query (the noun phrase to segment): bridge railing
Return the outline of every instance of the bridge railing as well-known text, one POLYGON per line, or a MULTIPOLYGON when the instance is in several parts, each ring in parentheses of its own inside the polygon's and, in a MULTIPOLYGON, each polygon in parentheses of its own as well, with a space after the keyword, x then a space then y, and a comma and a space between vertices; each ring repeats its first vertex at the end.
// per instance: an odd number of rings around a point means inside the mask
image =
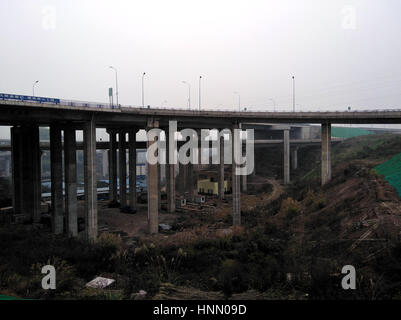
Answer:
MULTIPOLYGON (((53 104, 74 107, 87 107, 103 109, 120 109, 120 107, 147 110, 145 109, 168 110, 178 110, 196 113, 203 111, 207 112, 211 112, 215 111, 220 112, 242 112, 263 113, 267 112, 274 113, 291 113, 291 110, 283 111, 285 110, 256 110, 249 106, 241 110, 232 109, 234 110, 226 109, 220 109, 216 108, 210 109, 204 109, 200 110, 196 109, 163 107, 161 106, 149 106, 117 105, 111 105, 110 103, 76 100, 71 100, 55 98, 41 97, 21 95, 2 93, 0 93, 0 100, 15 101, 19 101, 31 103, 48 104, 53 104)), ((360 110, 355 109, 351 110, 328 110, 320 111, 322 110, 297 111, 297 113, 324 113, 331 112, 340 113, 344 112, 349 113, 374 112, 401 112, 401 109, 380 109, 360 110)))

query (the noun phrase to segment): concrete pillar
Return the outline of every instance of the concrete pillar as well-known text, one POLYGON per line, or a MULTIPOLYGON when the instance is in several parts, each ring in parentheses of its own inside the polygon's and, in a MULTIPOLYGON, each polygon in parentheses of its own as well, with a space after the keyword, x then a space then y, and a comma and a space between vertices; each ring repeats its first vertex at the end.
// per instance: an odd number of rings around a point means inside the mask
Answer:
POLYGON ((289 130, 284 130, 284 166, 283 164, 284 170, 284 184, 289 184, 290 182, 290 141, 289 130))
POLYGON ((190 161, 186 166, 186 175, 187 173, 186 181, 187 185, 186 186, 186 191, 188 191, 190 200, 193 201, 194 201, 194 166, 190 161))
POLYGON ((70 127, 66 127, 64 131, 64 159, 65 163, 64 166, 65 188, 65 210, 66 220, 67 234, 70 236, 75 237, 78 235, 77 212, 77 180, 76 157, 76 134, 75 129, 70 127))
POLYGON ((234 139, 235 134, 234 130, 239 128, 237 124, 234 124, 232 130, 232 185, 233 208, 233 226, 237 226, 241 225, 241 218, 240 195, 240 175, 236 175, 236 170, 237 166, 235 160, 235 153, 240 151, 242 149, 240 148, 235 148, 235 142, 239 143, 238 142, 238 139, 239 135, 238 133, 237 139, 234 139))
POLYGON ((158 181, 157 179, 158 187, 157 185, 158 193, 158 209, 160 212, 161 208, 161 164, 159 163, 157 164, 158 176, 158 181))
POLYGON ((297 161, 298 155, 298 148, 294 148, 291 152, 291 157, 292 169, 294 169, 294 170, 298 168, 298 159, 297 161))
POLYGON ((224 164, 224 137, 221 137, 219 142, 220 144, 220 153, 219 155, 220 159, 218 167, 219 173, 218 177, 219 177, 218 185, 218 189, 219 197, 222 201, 225 198, 224 189, 224 164))
POLYGON ((322 159, 322 174, 321 172, 322 179, 321 184, 322 182, 322 186, 328 183, 331 179, 331 124, 329 123, 323 123, 321 126, 321 141, 322 145, 321 149, 322 151, 321 155, 322 159))
MULTIPOLYGON (((159 203, 158 205, 159 200, 158 177, 158 167, 157 163, 153 164, 147 163, 148 169, 147 171, 148 173, 147 181, 148 185, 147 189, 148 191, 148 225, 150 234, 158 234, 158 223, 159 203)), ((158 128, 159 124, 157 120, 148 120, 147 130, 154 128, 158 128)), ((155 143, 159 137, 154 137, 156 138, 148 142, 148 148, 155 143)))
POLYGON ((56 125, 50 125, 50 147, 51 169, 51 195, 52 217, 52 229, 55 234, 59 234, 63 233, 64 229, 63 199, 62 181, 62 151, 61 130, 60 126, 56 125))
POLYGON ((14 214, 20 214, 22 211, 22 196, 23 192, 22 187, 23 186, 22 179, 22 135, 21 128, 15 126, 11 128, 11 145, 12 149, 11 151, 12 173, 12 202, 14 214))
POLYGON ((97 181, 96 158, 96 126, 94 120, 85 123, 83 132, 84 162, 84 182, 85 202, 86 224, 86 237, 88 241, 92 241, 96 240, 98 231, 97 197, 97 181))
POLYGON ((185 196, 185 192, 187 191, 186 186, 187 188, 187 165, 186 165, 179 163, 179 176, 178 174, 179 180, 178 182, 179 192, 181 196, 185 196))
POLYGON ((131 208, 136 208, 137 204, 136 183, 136 156, 137 158, 136 149, 136 129, 130 129, 129 132, 129 204, 131 208))
POLYGON ((176 199, 175 192, 175 164, 171 163, 173 162, 173 153, 170 157, 169 138, 169 134, 167 129, 166 132, 166 152, 167 150, 166 157, 167 161, 166 168, 166 184, 167 200, 167 204, 168 212, 171 213, 175 213, 175 197, 176 199))
POLYGON ((117 151, 116 132, 114 129, 110 129, 106 131, 109 133, 109 154, 108 152, 109 158, 109 196, 110 202, 116 202, 118 201, 117 192, 118 194, 117 179, 117 151))
POLYGON ((21 178, 20 180, 22 184, 20 187, 21 193, 21 213, 25 214, 26 218, 34 222, 39 222, 40 218, 41 183, 40 156, 39 133, 39 129, 37 125, 27 125, 20 128, 21 136, 20 144, 21 142, 21 178))
POLYGON ((242 184, 242 191, 246 193, 247 191, 247 175, 243 175, 241 176, 242 184))
POLYGON ((31 148, 31 164, 30 173, 31 179, 32 197, 30 202, 32 205, 29 209, 32 213, 32 219, 34 223, 38 223, 40 221, 41 213, 41 156, 40 143, 39 126, 35 125, 31 127, 30 133, 31 141, 30 140, 31 148))
POLYGON ((119 150, 119 169, 120 201, 120 208, 123 208, 127 206, 126 183, 126 171, 127 167, 126 160, 126 131, 123 129, 119 131, 119 140, 118 144, 119 150))

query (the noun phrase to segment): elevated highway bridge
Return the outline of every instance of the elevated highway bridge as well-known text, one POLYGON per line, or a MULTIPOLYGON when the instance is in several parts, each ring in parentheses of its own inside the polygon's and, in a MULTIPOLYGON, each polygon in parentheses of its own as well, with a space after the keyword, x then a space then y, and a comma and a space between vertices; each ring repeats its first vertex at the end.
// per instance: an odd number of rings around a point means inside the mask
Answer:
MULTIPOLYGON (((15 213, 25 214, 35 221, 40 220, 40 155, 39 126, 50 126, 51 171, 52 227, 54 233, 59 234, 65 232, 73 236, 77 235, 77 207, 76 148, 82 148, 84 156, 84 183, 86 223, 86 233, 88 240, 93 240, 97 237, 96 148, 107 148, 109 152, 110 199, 119 201, 121 206, 136 206, 136 187, 129 188, 129 194, 123 184, 118 196, 117 191, 117 176, 124 182, 127 175, 127 161, 131 186, 136 186, 136 148, 146 146, 136 139, 136 133, 142 129, 160 128, 168 134, 169 121, 176 120, 179 129, 185 128, 200 129, 233 129, 272 125, 282 133, 279 139, 268 139, 258 138, 256 144, 283 144, 284 152, 284 183, 290 183, 290 146, 306 143, 321 143, 322 185, 331 180, 331 124, 401 124, 401 110, 383 110, 343 112, 279 112, 247 111, 241 112, 225 111, 142 108, 125 106, 112 107, 106 104, 31 97, 14 95, 0 94, 0 125, 11 126, 11 140, 13 191, 13 207, 15 213), (321 124, 320 139, 290 139, 291 128, 301 124, 321 124), (96 141, 96 128, 105 128, 110 136, 110 141, 99 145, 96 141), (76 130, 83 130, 83 143, 76 142, 76 130), (65 184, 65 196, 62 188, 63 180, 65 184), (120 165, 117 173, 117 160, 120 165), (65 135, 62 142, 62 130, 65 135)), ((150 233, 158 233, 158 215, 160 207, 159 166, 148 164, 148 224, 150 233)), ((233 211, 233 225, 241 224, 240 197, 241 179, 243 190, 246 190, 246 176, 239 176, 234 173, 237 165, 233 164, 232 177, 233 211)), ((166 181, 169 212, 175 212, 175 165, 169 164, 166 167, 166 181)), ((224 156, 219 166, 219 195, 224 198, 224 156)), ((187 172, 191 172, 193 164, 188 164, 187 172)), ((192 181, 187 178, 190 190, 192 181)), ((154 144, 155 139, 147 144, 154 144)))

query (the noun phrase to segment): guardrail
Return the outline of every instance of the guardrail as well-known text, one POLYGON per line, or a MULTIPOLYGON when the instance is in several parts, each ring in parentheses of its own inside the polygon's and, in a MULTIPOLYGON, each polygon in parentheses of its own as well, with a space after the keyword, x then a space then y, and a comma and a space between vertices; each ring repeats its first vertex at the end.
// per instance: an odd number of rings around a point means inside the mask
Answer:
MULTIPOLYGON (((85 101, 75 100, 69 100, 56 98, 40 97, 21 95, 2 93, 0 93, 0 100, 11 101, 17 101, 48 104, 54 104, 63 106, 78 107, 88 107, 106 109, 115 109, 128 108, 144 110, 150 109, 163 110, 174 110, 198 113, 203 111, 207 112, 211 112, 215 111, 220 112, 240 112, 267 113, 265 112, 274 113, 292 113, 292 111, 282 111, 252 110, 251 107, 247 107, 243 110, 217 109, 207 109, 199 110, 184 108, 175 108, 152 106, 147 106, 145 107, 141 106, 123 105, 119 104, 118 106, 105 103, 85 101)), ((296 113, 302 114, 303 113, 342 113, 358 113, 365 112, 363 113, 386 112, 401 112, 401 109, 373 109, 369 110, 341 110, 327 111, 329 110, 322 111, 318 110, 310 111, 297 111, 296 113)))

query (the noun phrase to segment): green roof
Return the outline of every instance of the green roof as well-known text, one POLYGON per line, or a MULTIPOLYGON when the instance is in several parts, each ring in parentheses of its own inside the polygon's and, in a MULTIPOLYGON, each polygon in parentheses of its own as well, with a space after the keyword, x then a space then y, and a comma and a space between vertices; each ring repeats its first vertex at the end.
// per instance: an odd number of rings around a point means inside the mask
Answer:
POLYGON ((400 196, 401 196, 401 153, 400 153, 395 156, 389 160, 379 165, 374 168, 377 173, 384 176, 386 180, 391 185, 395 188, 400 196))
POLYGON ((374 134, 370 131, 365 129, 358 128, 342 127, 332 127, 331 131, 331 135, 332 137, 343 138, 348 138, 360 136, 374 134))

